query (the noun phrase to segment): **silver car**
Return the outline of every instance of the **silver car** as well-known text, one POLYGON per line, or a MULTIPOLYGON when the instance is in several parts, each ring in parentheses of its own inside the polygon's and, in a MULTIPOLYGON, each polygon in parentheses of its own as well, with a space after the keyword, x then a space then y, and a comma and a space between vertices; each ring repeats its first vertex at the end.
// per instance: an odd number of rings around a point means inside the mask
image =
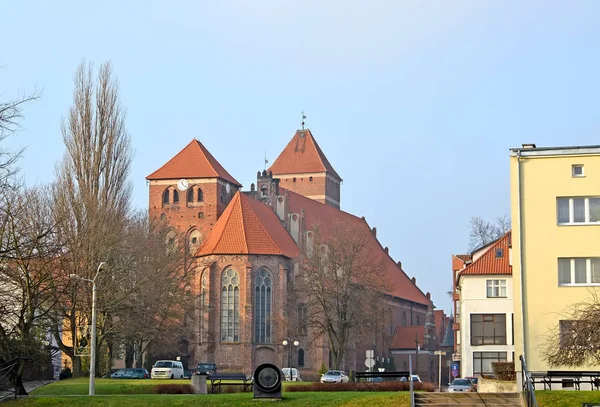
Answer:
POLYGON ((349 381, 349 379, 347 375, 346 375, 344 371, 336 370, 330 370, 323 374, 320 379, 321 383, 345 383, 349 381))
POLYGON ((458 378, 453 380, 450 384, 448 388, 448 392, 471 392, 475 389, 474 388, 472 384, 468 379, 458 378))

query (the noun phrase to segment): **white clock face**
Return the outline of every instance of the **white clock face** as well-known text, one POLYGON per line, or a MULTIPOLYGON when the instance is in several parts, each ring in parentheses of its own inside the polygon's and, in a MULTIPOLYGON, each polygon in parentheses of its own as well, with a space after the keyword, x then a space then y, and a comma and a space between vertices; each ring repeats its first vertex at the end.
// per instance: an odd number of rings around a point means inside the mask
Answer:
POLYGON ((188 187, 188 181, 185 179, 180 179, 177 184, 177 188, 182 191, 185 191, 188 187))
POLYGON ((229 194, 231 189, 230 184, 226 184, 226 190, 227 194, 229 194))

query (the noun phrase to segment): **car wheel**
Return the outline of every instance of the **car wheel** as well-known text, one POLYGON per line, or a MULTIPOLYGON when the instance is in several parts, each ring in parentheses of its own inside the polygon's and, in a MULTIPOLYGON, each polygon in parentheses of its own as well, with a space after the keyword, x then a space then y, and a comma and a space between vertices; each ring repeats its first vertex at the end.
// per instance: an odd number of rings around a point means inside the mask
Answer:
POLYGON ((174 375, 172 374, 170 378, 173 379, 174 379, 174 375))

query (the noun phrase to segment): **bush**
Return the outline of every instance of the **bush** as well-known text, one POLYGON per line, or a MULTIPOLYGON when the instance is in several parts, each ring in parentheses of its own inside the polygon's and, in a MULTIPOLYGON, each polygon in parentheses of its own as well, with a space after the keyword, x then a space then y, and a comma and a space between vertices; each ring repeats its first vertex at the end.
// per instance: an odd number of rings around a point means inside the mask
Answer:
POLYGON ((323 363, 318 371, 318 374, 321 375, 325 374, 328 370, 329 370, 327 366, 323 363))
POLYGON ((161 384, 156 386, 155 391, 158 394, 194 394, 194 390, 191 385, 183 384, 161 384))
MULTIPOLYGON (((382 382, 338 383, 316 383, 301 385, 291 385, 286 388, 286 391, 293 392, 325 392, 348 391, 361 391, 365 392, 374 391, 378 392, 387 391, 409 391, 409 382, 390 381, 386 382, 382 382)), ((430 383, 414 383, 414 390, 431 392, 435 391, 435 387, 430 383)))
POLYGON ((66 367, 62 369, 59 375, 59 380, 70 378, 73 376, 72 373, 71 369, 68 367, 66 367))
POLYGON ((516 381, 516 376, 515 371, 514 362, 492 362, 492 367, 494 375, 497 380, 510 381, 516 381))

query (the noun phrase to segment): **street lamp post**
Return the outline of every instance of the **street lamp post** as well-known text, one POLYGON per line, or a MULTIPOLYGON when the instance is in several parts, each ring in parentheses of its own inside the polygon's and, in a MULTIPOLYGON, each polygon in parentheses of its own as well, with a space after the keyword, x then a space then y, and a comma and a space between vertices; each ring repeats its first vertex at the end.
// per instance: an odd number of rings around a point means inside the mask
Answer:
POLYGON ((101 262, 98 266, 96 273, 93 279, 88 279, 80 277, 72 273, 70 277, 93 283, 92 292, 92 319, 91 338, 90 361, 89 395, 92 396, 95 394, 95 378, 96 356, 96 327, 97 323, 96 310, 96 303, 97 293, 96 279, 101 270, 103 270, 106 264, 105 262, 101 262))
POLYGON ((290 369, 290 382, 292 379, 292 372, 291 368, 292 368, 291 364, 292 346, 299 346, 299 342, 297 340, 289 339, 291 338, 287 338, 281 343, 285 346, 289 345, 288 350, 288 366, 290 369))

